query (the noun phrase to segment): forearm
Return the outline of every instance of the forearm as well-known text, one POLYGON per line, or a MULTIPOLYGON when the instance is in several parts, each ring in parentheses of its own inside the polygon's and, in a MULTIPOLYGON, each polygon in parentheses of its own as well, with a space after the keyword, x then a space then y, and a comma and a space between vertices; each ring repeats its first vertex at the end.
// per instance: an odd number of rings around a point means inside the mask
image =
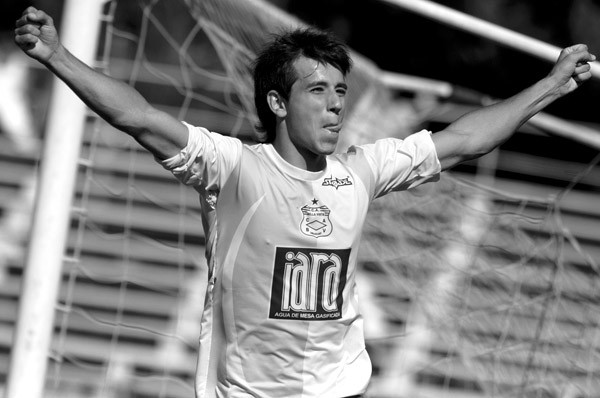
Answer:
POLYGON ((68 85, 77 96, 91 109, 113 126, 135 137, 143 130, 143 115, 150 109, 150 105, 135 89, 121 81, 96 71, 72 55, 66 48, 59 46, 57 50, 45 64, 47 68, 68 85))
POLYGON ((61 45, 52 18, 44 12, 29 6, 16 22, 15 43, 29 56, 43 64, 70 87, 75 94, 91 109, 113 126, 129 134, 158 158, 163 159, 168 158, 179 152, 187 143, 188 130, 181 122, 170 115, 153 107, 132 87, 123 82, 98 72, 83 63, 61 45))
POLYGON ((591 77, 589 62, 593 62, 596 58, 593 54, 589 53, 586 45, 580 44, 562 49, 557 61, 548 76, 526 89, 510 98, 466 114, 457 120, 442 131, 432 136, 443 169, 448 169, 461 162, 486 154, 508 139, 523 123, 557 99, 573 91, 591 77))
POLYGON ((517 94, 507 99, 471 112, 463 116, 448 126, 448 130, 455 131, 466 135, 468 148, 470 152, 468 155, 475 156, 487 153, 505 141, 524 123, 551 103, 562 96, 557 85, 553 82, 551 77, 547 77, 517 94))
POLYGON ((565 94, 555 80, 550 76, 543 79, 512 97, 467 113, 449 125, 441 132, 434 134, 434 140, 443 169, 447 169, 457 164, 486 154, 510 138, 515 131, 530 118, 554 101, 565 94))

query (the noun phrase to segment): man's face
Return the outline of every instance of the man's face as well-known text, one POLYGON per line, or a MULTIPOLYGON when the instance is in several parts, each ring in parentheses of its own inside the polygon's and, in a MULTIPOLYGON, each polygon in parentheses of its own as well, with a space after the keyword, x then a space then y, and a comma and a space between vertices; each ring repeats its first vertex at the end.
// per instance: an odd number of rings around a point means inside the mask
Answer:
POLYGON ((315 60, 301 56, 294 63, 297 79, 292 86, 287 104, 286 122, 289 138, 299 152, 309 156, 331 154, 335 150, 343 120, 347 87, 343 74, 333 66, 321 63, 315 60))

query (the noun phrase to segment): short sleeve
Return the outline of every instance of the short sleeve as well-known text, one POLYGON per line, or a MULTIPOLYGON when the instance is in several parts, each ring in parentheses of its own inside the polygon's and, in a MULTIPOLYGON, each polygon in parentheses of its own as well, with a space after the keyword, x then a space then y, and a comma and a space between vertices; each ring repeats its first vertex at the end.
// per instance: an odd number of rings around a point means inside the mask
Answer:
POLYGON ((430 132, 426 129, 402 139, 388 138, 379 140, 372 144, 365 145, 361 147, 372 171, 374 184, 373 191, 374 197, 379 197, 393 191, 407 190, 427 182, 439 180, 441 167, 430 132))
POLYGON ((179 153, 172 157, 161 161, 163 167, 173 173, 175 177, 183 183, 192 186, 198 190, 202 188, 209 191, 219 191, 239 162, 242 150, 242 142, 238 139, 211 132, 204 128, 190 125, 184 122, 189 132, 187 145, 179 153))

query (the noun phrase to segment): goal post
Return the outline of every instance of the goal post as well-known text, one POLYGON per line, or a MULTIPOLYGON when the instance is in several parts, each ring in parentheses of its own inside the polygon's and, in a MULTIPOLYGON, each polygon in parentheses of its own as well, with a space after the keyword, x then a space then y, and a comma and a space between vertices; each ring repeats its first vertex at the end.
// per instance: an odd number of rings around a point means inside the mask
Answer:
MULTIPOLYGON (((6 398, 42 398, 49 349, 53 331, 54 317, 71 209, 71 198, 74 187, 82 136, 86 115, 86 107, 64 83, 56 79, 53 86, 36 198, 32 228, 21 294, 16 328, 14 333, 7 385, 6 398)), ((103 4, 106 0, 66 0, 61 31, 61 39, 65 46, 85 63, 93 64, 95 60, 103 4)))

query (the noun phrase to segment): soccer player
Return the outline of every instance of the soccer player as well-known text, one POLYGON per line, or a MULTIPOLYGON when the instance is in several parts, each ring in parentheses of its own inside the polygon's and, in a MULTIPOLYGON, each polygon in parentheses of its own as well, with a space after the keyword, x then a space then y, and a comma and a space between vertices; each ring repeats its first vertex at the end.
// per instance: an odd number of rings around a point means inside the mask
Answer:
POLYGON ((256 107, 260 122, 259 143, 253 145, 182 122, 148 104, 131 86, 99 73, 80 62, 62 46, 50 16, 30 6, 16 23, 16 44, 65 82, 88 106, 115 127, 130 135, 151 153, 182 182, 193 187, 199 193, 207 242, 209 278, 201 331, 195 394, 200 397, 358 397, 366 391, 372 366, 365 348, 362 319, 358 307, 355 282, 357 252, 363 224, 370 202, 389 192, 408 189, 438 178, 441 171, 488 152, 506 140, 526 120, 591 77, 589 62, 596 58, 581 44, 564 49, 547 77, 505 101, 469 113, 435 134, 422 130, 402 140, 390 138, 349 149, 348 153, 335 154, 338 137, 342 134, 347 90, 346 77, 352 65, 346 47, 330 36, 317 30, 298 30, 280 35, 259 54, 254 69, 256 107))

